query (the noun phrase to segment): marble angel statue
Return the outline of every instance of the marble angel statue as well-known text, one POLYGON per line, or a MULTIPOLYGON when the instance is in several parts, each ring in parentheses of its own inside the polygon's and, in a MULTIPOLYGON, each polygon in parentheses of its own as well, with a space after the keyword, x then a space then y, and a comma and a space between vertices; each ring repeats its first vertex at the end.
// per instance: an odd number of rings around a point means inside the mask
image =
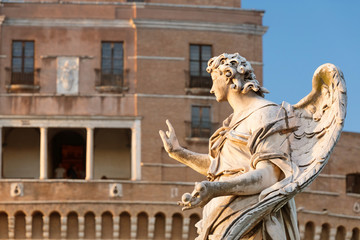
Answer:
POLYGON ((171 123, 167 120, 168 131, 159 131, 165 149, 172 158, 188 166, 207 177, 207 181, 196 183, 194 191, 183 195, 180 204, 184 210, 199 207, 203 207, 203 219, 196 224, 199 236, 195 240, 243 239, 290 240, 300 239, 298 228, 294 196, 301 191, 315 179, 327 162, 330 154, 340 135, 346 113, 346 89, 342 72, 332 64, 324 64, 315 71, 312 83, 313 88, 310 94, 293 106, 285 102, 279 105, 264 99, 264 93, 268 92, 256 79, 250 63, 237 53, 229 54, 224 53, 209 60, 207 70, 211 75, 213 83, 211 90, 217 101, 227 101, 233 109, 233 113, 224 121, 222 126, 209 138, 209 152, 205 154, 196 153, 181 147, 171 123))

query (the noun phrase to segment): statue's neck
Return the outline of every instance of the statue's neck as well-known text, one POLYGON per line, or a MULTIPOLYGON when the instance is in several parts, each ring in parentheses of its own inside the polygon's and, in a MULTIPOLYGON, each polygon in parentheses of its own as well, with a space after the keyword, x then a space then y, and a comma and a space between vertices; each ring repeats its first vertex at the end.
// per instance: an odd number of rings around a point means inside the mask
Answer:
POLYGON ((268 101, 258 95, 254 92, 253 91, 249 91, 249 92, 244 94, 235 92, 236 91, 231 91, 233 92, 229 92, 228 99, 228 101, 230 105, 233 109, 233 111, 235 115, 240 114, 244 112, 246 112, 251 109, 257 108, 259 105, 263 105, 264 103, 268 101))

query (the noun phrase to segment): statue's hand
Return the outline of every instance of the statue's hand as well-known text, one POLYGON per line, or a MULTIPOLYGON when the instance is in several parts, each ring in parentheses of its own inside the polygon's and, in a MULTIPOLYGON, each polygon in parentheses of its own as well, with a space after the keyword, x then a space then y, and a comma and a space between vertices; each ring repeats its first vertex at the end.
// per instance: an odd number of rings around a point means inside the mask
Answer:
POLYGON ((165 150, 170 154, 173 152, 180 150, 181 150, 181 147, 176 136, 175 131, 169 120, 166 120, 166 124, 168 125, 169 130, 165 132, 161 130, 159 132, 161 139, 162 139, 165 150))
POLYGON ((204 181, 200 183, 195 183, 195 187, 194 191, 190 194, 191 193, 184 193, 182 197, 182 201, 179 201, 178 204, 179 205, 183 207, 182 210, 187 210, 198 207, 202 207, 206 205, 214 196, 214 190, 212 186, 212 182, 206 181, 204 181))

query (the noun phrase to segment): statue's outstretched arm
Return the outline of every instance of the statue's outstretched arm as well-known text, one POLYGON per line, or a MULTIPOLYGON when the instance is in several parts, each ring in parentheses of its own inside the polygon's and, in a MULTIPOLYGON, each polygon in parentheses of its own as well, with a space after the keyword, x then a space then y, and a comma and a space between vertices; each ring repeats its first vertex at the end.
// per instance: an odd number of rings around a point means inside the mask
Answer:
POLYGON ((174 129, 171 124, 169 120, 166 120, 166 124, 168 125, 169 130, 165 132, 161 130, 159 132, 165 149, 168 153, 170 157, 190 167, 201 174, 206 176, 209 168, 210 162, 209 155, 205 154, 196 153, 188 150, 181 147, 176 136, 174 129))
POLYGON ((205 181, 195 184, 195 188, 192 194, 188 193, 184 194, 182 198, 182 202, 178 204, 183 206, 183 210, 185 210, 197 207, 202 207, 208 203, 212 199, 216 197, 222 196, 233 195, 251 195, 256 194, 278 182, 280 178, 281 170, 276 166, 270 162, 264 161, 258 163, 255 170, 246 173, 224 181, 213 182, 205 181))

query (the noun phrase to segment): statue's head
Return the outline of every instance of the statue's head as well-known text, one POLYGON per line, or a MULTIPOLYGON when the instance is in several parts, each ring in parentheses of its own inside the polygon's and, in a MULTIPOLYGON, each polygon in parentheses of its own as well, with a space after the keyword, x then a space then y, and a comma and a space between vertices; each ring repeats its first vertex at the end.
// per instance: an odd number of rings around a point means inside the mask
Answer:
POLYGON ((211 74, 216 74, 215 73, 226 76, 226 80, 230 85, 231 89, 237 90, 240 93, 246 93, 251 90, 264 98, 264 93, 270 92, 265 88, 260 86, 259 82, 256 79, 253 69, 248 61, 238 53, 230 54, 224 53, 220 55, 212 58, 208 62, 207 72, 211 74))

